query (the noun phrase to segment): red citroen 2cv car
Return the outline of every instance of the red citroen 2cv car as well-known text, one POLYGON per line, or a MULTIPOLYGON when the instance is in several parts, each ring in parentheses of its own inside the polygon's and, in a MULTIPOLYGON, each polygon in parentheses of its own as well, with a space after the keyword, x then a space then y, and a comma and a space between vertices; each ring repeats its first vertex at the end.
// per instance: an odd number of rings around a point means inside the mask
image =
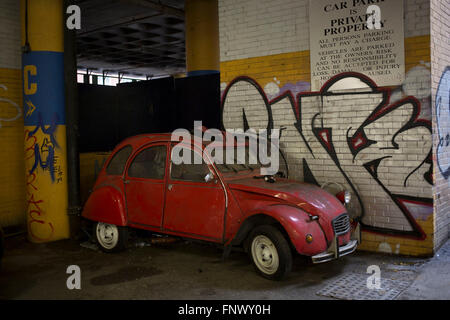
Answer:
POLYGON ((149 134, 128 138, 117 146, 105 163, 82 212, 82 217, 94 222, 93 234, 101 249, 107 252, 117 251, 126 248, 128 228, 140 228, 156 233, 213 242, 223 246, 225 255, 235 246, 242 246, 248 253, 258 273, 269 279, 280 280, 291 270, 293 253, 310 256, 314 263, 326 262, 354 252, 359 242, 359 224, 351 221, 344 204, 333 195, 314 185, 272 176, 259 176, 258 164, 218 164, 211 161, 211 157, 204 151, 205 145, 192 143, 184 145, 187 151, 198 155, 204 160, 199 164, 175 164, 171 159, 172 150, 179 141, 171 141, 171 134, 149 134))

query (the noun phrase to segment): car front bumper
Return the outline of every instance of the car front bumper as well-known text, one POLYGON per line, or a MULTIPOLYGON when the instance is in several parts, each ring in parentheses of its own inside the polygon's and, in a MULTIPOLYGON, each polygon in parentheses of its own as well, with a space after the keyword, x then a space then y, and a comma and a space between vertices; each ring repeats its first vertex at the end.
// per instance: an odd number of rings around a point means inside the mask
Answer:
POLYGON ((360 231, 360 227, 359 222, 352 234, 351 239, 347 244, 338 247, 338 240, 337 235, 333 240, 331 245, 327 251, 320 253, 311 257, 313 263, 317 264, 327 262, 341 257, 352 253, 355 251, 358 245, 361 241, 360 231))
POLYGON ((318 263, 322 263, 330 261, 349 254, 355 251, 357 247, 358 243, 357 240, 352 240, 344 246, 340 246, 338 250, 338 253, 330 251, 324 252, 321 253, 314 256, 312 256, 312 262, 316 264, 318 263))

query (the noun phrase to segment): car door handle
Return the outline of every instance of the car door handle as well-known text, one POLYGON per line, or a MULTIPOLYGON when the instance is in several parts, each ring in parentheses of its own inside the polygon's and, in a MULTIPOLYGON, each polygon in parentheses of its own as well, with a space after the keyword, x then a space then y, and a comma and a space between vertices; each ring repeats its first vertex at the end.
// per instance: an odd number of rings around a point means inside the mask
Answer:
POLYGON ((173 184, 169 184, 168 186, 168 190, 171 191, 173 187, 173 184))

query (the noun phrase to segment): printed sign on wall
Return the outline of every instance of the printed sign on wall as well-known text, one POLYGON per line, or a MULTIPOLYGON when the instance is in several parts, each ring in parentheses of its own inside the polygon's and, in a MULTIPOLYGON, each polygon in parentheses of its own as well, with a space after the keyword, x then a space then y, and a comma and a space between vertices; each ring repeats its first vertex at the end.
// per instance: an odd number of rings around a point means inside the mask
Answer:
MULTIPOLYGON (((404 29, 403 0, 315 0, 310 0, 310 45, 311 67, 311 83, 313 91, 319 90, 324 83, 335 75, 345 72, 358 72, 368 76, 380 86, 400 85, 403 81, 405 72, 404 57, 404 29)), ((355 80, 348 89, 361 87, 362 83, 355 80)))

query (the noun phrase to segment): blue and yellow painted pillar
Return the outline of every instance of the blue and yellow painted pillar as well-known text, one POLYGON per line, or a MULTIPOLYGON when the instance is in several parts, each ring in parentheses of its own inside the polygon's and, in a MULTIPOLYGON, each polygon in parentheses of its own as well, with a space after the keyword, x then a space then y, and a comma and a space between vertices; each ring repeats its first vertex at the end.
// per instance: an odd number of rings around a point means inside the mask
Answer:
POLYGON ((30 48, 22 54, 22 60, 24 125, 27 214, 28 237, 31 242, 49 242, 69 237, 68 202, 67 163, 64 82, 64 64, 63 60, 64 42, 63 36, 64 32, 63 0, 22 0, 22 45, 30 48))
POLYGON ((185 5, 185 28, 186 50, 186 62, 187 76, 204 75, 204 74, 219 73, 220 65, 219 38, 218 0, 186 0, 185 5))

